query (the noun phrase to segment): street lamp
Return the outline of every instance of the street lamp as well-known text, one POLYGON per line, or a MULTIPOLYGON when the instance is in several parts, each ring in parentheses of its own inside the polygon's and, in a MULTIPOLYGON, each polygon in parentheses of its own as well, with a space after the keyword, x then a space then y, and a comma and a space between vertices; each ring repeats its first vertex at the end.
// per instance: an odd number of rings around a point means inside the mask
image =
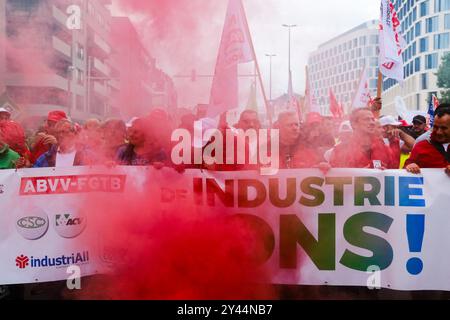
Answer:
POLYGON ((281 26, 288 28, 289 34, 289 47, 288 64, 288 68, 289 74, 291 71, 291 29, 297 27, 297 25, 292 25, 284 24, 281 26))
POLYGON ((270 92, 270 101, 272 104, 272 58, 277 56, 275 55, 277 54, 266 54, 267 57, 269 57, 270 69, 270 86, 269 84, 270 90, 269 88, 270 92))
POLYGON ((73 94, 73 86, 72 84, 73 80, 74 72, 76 69, 76 67, 72 65, 69 65, 67 71, 68 69, 68 98, 69 96, 68 103, 68 114, 69 118, 71 117, 73 106, 74 99, 73 94))

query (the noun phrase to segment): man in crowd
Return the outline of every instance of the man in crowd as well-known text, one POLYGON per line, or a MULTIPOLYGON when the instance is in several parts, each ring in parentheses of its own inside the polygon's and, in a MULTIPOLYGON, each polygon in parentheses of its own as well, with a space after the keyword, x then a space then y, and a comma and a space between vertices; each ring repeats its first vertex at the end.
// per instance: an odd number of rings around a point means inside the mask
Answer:
POLYGON ((101 161, 113 161, 117 160, 116 157, 120 148, 126 145, 125 141, 126 139, 126 125, 122 120, 118 119, 108 119, 102 124, 101 129, 101 133, 103 153, 103 159, 98 159, 101 161))
POLYGON ((14 151, 10 149, 8 145, 1 139, 0 140, 0 170, 7 169, 12 169, 16 167, 16 162, 20 157, 20 155, 14 151))
POLYGON ((86 152, 77 148, 77 135, 75 125, 70 121, 65 119, 57 122, 52 130, 55 135, 57 143, 51 146, 50 150, 39 157, 34 166, 35 168, 50 167, 67 167, 88 165, 92 163, 93 157, 88 157, 86 152))
POLYGON ((49 112, 47 119, 44 124, 43 131, 38 133, 35 138, 31 146, 31 155, 30 159, 31 163, 35 163, 39 157, 49 151, 51 147, 57 144, 57 141, 55 136, 54 129, 57 123, 62 120, 67 120, 66 112, 56 110, 49 112))
POLYGON ((409 154, 413 147, 415 142, 414 138, 413 138, 403 131, 398 128, 401 124, 401 122, 395 120, 394 116, 382 116, 379 121, 382 129, 381 133, 385 144, 385 145, 389 147, 391 153, 393 165, 397 170, 400 166, 401 154, 409 154))
POLYGON ((245 131, 251 129, 253 129, 257 131, 261 128, 261 124, 257 112, 253 110, 246 110, 241 113, 240 118, 237 124, 233 126, 237 129, 241 129, 245 131))
POLYGON ((118 164, 122 165, 141 166, 147 166, 152 165, 161 168, 168 162, 168 156, 163 147, 163 142, 159 141, 158 137, 158 133, 152 125, 149 119, 139 118, 134 121, 131 128, 130 127, 127 134, 129 143, 119 148, 117 155, 118 164))
POLYGON ((411 173, 418 174, 421 172, 421 168, 445 168, 446 173, 450 176, 450 147, 449 149, 450 141, 450 104, 442 104, 436 109, 434 126, 430 138, 419 142, 414 146, 410 157, 406 162, 406 170, 411 173))
POLYGON ((0 108, 0 135, 3 140, 9 147, 11 149, 18 153, 22 157, 28 160, 30 156, 30 152, 26 144, 24 131, 21 125, 16 122, 11 120, 11 115, 9 111, 4 108, 0 108))
POLYGON ((341 123, 338 130, 338 140, 335 146, 325 152, 324 157, 327 162, 329 162, 332 154, 336 146, 342 143, 346 143, 351 139, 353 132, 353 130, 349 121, 348 120, 341 123))
POLYGON ((392 161, 389 148, 384 144, 382 138, 377 134, 376 125, 376 121, 371 109, 367 108, 360 108, 353 111, 350 117, 351 125, 353 129, 353 134, 347 143, 342 143, 336 146, 331 156, 330 163, 331 167, 344 168, 381 168, 394 169, 395 165, 392 161))
POLYGON ((279 161, 281 169, 300 168, 311 168, 317 166, 324 159, 314 150, 314 146, 310 146, 307 141, 301 141, 300 136, 300 123, 297 112, 281 112, 275 125, 274 124, 275 129, 279 129, 280 144, 279 147, 279 161))
POLYGON ((424 134, 427 130, 426 118, 425 117, 421 115, 418 115, 413 118, 413 126, 410 131, 410 135, 415 139, 424 134))

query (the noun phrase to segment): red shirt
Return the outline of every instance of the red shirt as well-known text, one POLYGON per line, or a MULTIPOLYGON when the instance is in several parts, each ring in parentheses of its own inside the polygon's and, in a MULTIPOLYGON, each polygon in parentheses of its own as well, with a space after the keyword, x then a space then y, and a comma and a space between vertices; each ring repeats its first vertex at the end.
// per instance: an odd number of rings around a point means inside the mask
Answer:
POLYGON ((280 144, 279 157, 279 165, 280 169, 295 168, 299 169, 302 168, 312 168, 317 165, 324 160, 322 156, 320 156, 318 151, 307 146, 302 144, 298 144, 291 147, 280 144))
POLYGON ((425 140, 420 142, 415 145, 412 151, 409 159, 405 162, 405 166, 413 163, 417 164, 420 168, 445 168, 450 164, 445 158, 429 141, 425 140))
POLYGON ((392 153, 389 147, 385 145, 383 140, 374 138, 367 150, 363 150, 360 142, 356 139, 352 139, 346 143, 342 143, 336 146, 331 157, 330 162, 330 166, 337 168, 374 168, 373 160, 379 160, 386 169, 399 169, 395 165, 395 161, 392 160, 392 153))

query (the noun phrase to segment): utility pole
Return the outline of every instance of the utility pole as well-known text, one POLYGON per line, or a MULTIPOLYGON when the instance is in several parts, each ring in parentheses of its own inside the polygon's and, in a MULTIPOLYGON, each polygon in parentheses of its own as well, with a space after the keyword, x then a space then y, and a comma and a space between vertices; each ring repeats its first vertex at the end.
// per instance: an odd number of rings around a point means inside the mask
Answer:
POLYGON ((269 81, 269 91, 270 101, 272 104, 272 58, 277 56, 275 55, 277 54, 266 54, 267 57, 269 57, 270 70, 269 75, 270 80, 269 81))

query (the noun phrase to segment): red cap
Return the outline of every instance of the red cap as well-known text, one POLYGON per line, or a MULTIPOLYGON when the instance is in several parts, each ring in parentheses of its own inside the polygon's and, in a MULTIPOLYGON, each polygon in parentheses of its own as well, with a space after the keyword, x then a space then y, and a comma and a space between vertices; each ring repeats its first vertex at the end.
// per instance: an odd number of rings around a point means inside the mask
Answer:
POLYGON ((399 122, 400 122, 402 127, 406 127, 410 126, 407 121, 402 119, 403 120, 399 120, 399 122))
POLYGON ((306 121, 307 124, 320 123, 322 122, 322 117, 319 113, 315 112, 311 112, 307 114, 306 121))
POLYGON ((57 111, 53 111, 49 112, 47 120, 49 121, 53 121, 57 122, 61 120, 67 119, 67 116, 65 112, 63 111, 55 110, 57 111))

